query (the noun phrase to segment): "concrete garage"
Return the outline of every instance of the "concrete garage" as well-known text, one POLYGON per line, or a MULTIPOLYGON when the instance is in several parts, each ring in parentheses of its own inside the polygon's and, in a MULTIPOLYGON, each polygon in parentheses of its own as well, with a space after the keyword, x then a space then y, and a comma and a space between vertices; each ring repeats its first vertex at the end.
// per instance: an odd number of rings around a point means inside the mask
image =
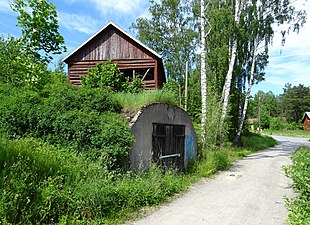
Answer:
POLYGON ((172 168, 180 170, 186 170, 190 160, 194 160, 197 156, 197 137, 191 120, 187 113, 181 108, 167 104, 161 103, 153 103, 142 108, 134 117, 130 122, 132 133, 135 137, 135 141, 130 152, 130 157, 131 169, 135 170, 148 168, 152 163, 156 163, 164 167, 172 168))

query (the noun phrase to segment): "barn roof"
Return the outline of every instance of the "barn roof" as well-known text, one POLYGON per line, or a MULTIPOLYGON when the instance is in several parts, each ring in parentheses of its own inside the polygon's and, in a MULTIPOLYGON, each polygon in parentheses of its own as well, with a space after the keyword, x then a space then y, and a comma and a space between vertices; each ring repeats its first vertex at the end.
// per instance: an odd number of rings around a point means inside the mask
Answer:
POLYGON ((135 38, 133 37, 121 28, 112 22, 110 22, 103 27, 97 32, 94 34, 88 39, 74 50, 69 54, 65 57, 64 57, 62 61, 64 61, 64 62, 70 57, 74 54, 80 49, 88 43, 98 35, 105 30, 110 26, 112 26, 118 30, 129 38, 131 39, 138 44, 143 48, 150 52, 154 55, 160 59, 162 59, 162 57, 156 52, 141 42, 135 38))
POLYGON ((307 117, 310 121, 310 112, 305 112, 302 119, 302 124, 306 118, 307 117))

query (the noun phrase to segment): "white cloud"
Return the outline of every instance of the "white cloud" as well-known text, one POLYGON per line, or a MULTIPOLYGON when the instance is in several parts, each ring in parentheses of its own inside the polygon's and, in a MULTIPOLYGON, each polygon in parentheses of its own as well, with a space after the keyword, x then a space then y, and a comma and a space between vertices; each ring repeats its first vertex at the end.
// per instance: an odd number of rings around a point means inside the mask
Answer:
POLYGON ((97 31, 100 26, 100 25, 99 21, 87 15, 77 14, 72 14, 63 12, 59 12, 58 14, 59 18, 59 24, 66 28, 67 29, 72 31, 73 30, 83 33, 88 34, 92 34, 97 31))
POLYGON ((292 56, 286 56, 288 57, 283 56, 272 58, 269 66, 266 71, 267 75, 266 76, 266 83, 283 86, 287 83, 290 83, 294 85, 303 84, 306 86, 310 86, 310 55, 306 56, 294 55, 292 56))
POLYGON ((11 8, 10 9, 10 4, 12 4, 12 0, 0 0, 0 12, 9 13, 7 14, 12 14, 13 12, 11 8))
MULTIPOLYGON (((273 46, 270 47, 270 61, 268 66, 266 69, 265 83, 264 81, 263 83, 284 87, 285 83, 290 83, 293 85, 303 84, 306 86, 310 86, 310 44, 309 40, 310 34, 310 22, 308 18, 307 23, 300 30, 298 34, 296 33, 290 32, 286 39, 285 45, 281 47, 281 36, 279 33, 275 33, 274 41, 273 46)), ((310 6, 308 3, 304 8, 307 12, 309 17, 310 13, 310 6)))
POLYGON ((118 12, 127 13, 131 13, 139 9, 139 7, 142 3, 143 0, 91 0, 95 5, 96 9, 105 14, 111 10, 120 11, 118 12))

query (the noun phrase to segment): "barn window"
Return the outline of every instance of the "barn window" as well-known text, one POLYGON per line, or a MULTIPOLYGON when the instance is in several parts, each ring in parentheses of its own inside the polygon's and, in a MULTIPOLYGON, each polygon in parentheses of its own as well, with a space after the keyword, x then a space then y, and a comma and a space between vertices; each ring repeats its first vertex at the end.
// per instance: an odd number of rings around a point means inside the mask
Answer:
POLYGON ((142 80, 145 81, 155 80, 154 79, 154 68, 138 68, 136 69, 121 69, 121 72, 123 72, 123 81, 125 81, 125 78, 129 78, 129 81, 132 81, 133 78, 138 77, 142 80))
POLYGON ((153 161, 154 161, 165 168, 169 168, 182 169, 184 168, 184 151, 185 129, 185 125, 173 125, 169 124, 153 123, 152 148, 153 146, 153 161))

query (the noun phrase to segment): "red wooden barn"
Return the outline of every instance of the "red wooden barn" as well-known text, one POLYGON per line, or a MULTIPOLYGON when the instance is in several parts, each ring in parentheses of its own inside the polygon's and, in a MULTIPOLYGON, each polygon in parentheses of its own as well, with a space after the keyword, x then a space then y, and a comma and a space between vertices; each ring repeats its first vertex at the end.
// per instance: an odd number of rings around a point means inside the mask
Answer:
POLYGON ((153 90, 162 87, 166 80, 161 56, 151 49, 136 39, 131 36, 119 27, 111 22, 110 22, 64 58, 63 61, 68 64, 68 76, 69 82, 76 85, 80 85, 81 81, 80 77, 87 75, 89 68, 94 66, 98 63, 102 63, 107 60, 112 60, 112 62, 118 64, 119 69, 123 72, 124 77, 140 77, 146 85, 146 89, 153 90))
POLYGON ((310 112, 305 112, 303 117, 302 120, 303 125, 304 129, 304 131, 310 132, 310 112))

